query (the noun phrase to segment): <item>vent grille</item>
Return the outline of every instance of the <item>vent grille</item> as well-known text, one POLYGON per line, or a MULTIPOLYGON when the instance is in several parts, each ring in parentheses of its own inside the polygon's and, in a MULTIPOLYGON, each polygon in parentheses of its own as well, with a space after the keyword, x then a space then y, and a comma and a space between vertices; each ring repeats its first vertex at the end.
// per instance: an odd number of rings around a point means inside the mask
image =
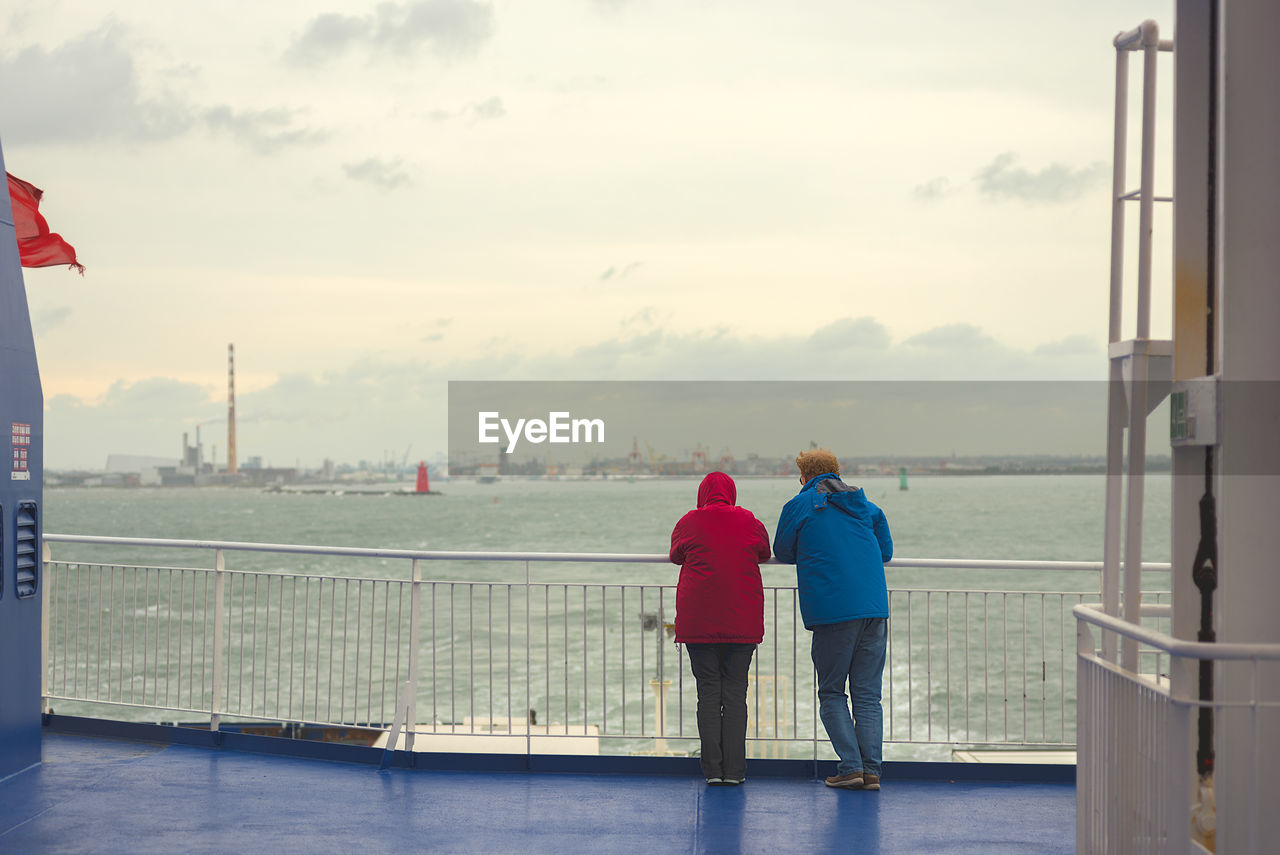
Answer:
POLYGON ((38 516, 38 507, 34 501, 23 501, 18 504, 15 517, 15 586, 18 599, 33 597, 37 593, 39 577, 38 516))

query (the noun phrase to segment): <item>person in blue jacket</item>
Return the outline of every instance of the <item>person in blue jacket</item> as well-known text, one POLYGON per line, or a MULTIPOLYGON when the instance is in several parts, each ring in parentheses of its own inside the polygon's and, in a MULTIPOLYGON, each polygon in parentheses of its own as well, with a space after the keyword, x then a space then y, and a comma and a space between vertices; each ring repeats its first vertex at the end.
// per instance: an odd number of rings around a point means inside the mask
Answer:
POLYGON ((888 600, 884 563, 892 558, 893 547, 888 523, 882 510, 867 499, 863 490, 843 483, 837 458, 825 448, 801 452, 796 459, 803 487, 782 509, 772 548, 779 562, 796 564, 800 608, 805 627, 813 632, 811 653, 817 676, 821 718, 839 760, 836 775, 825 779, 829 787, 880 790, 882 731, 881 686, 886 653, 888 600), (845 689, 847 683, 852 701, 852 716, 845 689))

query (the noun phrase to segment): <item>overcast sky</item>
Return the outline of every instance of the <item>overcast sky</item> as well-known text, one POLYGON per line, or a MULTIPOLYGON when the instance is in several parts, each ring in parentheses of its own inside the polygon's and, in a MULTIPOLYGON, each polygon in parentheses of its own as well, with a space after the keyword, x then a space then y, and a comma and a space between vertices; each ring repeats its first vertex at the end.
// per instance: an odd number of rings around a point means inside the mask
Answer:
MULTIPOLYGON (((801 2, 634 0, 356 0, 194 3, 129 0, 108 12, 90 0, 48 0, 8 15, 0 32, 0 137, 8 170, 46 190, 42 211, 88 266, 84 279, 60 268, 25 271, 46 400, 46 466, 103 468, 108 452, 177 456, 182 436, 203 422, 204 442, 225 456, 226 345, 237 344, 238 452, 282 465, 444 455, 448 379, 1087 379, 1104 378, 1115 33, 1151 16, 1172 36, 1172 0, 801 2)), ((1154 335, 1169 332, 1167 211, 1158 216, 1154 335)), ((1160 191, 1167 191, 1169 62, 1162 69, 1160 191)))

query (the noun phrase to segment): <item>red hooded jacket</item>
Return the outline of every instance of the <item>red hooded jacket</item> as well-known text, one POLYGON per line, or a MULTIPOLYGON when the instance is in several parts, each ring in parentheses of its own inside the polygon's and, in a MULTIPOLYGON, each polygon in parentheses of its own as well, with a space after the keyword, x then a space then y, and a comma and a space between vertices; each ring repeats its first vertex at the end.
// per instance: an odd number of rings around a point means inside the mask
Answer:
POLYGON ((681 566, 676 597, 676 641, 682 643, 760 643, 763 639, 763 590, 759 563, 771 557, 769 537, 763 524, 747 509, 736 506, 736 486, 729 475, 713 471, 705 477, 699 487, 697 509, 687 512, 676 525, 671 536, 670 561, 681 566))

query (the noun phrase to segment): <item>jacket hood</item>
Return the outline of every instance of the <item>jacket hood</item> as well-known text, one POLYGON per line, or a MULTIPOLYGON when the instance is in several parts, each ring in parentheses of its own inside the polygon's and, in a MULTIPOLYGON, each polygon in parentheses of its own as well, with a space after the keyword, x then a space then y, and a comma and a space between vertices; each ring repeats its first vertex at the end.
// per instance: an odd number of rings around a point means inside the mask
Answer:
POLYGON ((802 487, 801 493, 809 492, 812 496, 813 507, 820 509, 830 505, 835 506, 859 518, 868 518, 869 508, 865 493, 861 488, 853 487, 843 482, 840 477, 832 473, 827 473, 813 478, 802 487))
POLYGON ((701 508, 710 503, 719 503, 731 506, 736 505, 736 484, 728 474, 718 472, 712 472, 705 476, 698 489, 697 507, 701 508))
POLYGON ((816 490, 820 492, 841 492, 852 491, 856 489, 844 483, 838 474, 830 473, 825 473, 813 477, 802 486, 801 492, 816 490))

